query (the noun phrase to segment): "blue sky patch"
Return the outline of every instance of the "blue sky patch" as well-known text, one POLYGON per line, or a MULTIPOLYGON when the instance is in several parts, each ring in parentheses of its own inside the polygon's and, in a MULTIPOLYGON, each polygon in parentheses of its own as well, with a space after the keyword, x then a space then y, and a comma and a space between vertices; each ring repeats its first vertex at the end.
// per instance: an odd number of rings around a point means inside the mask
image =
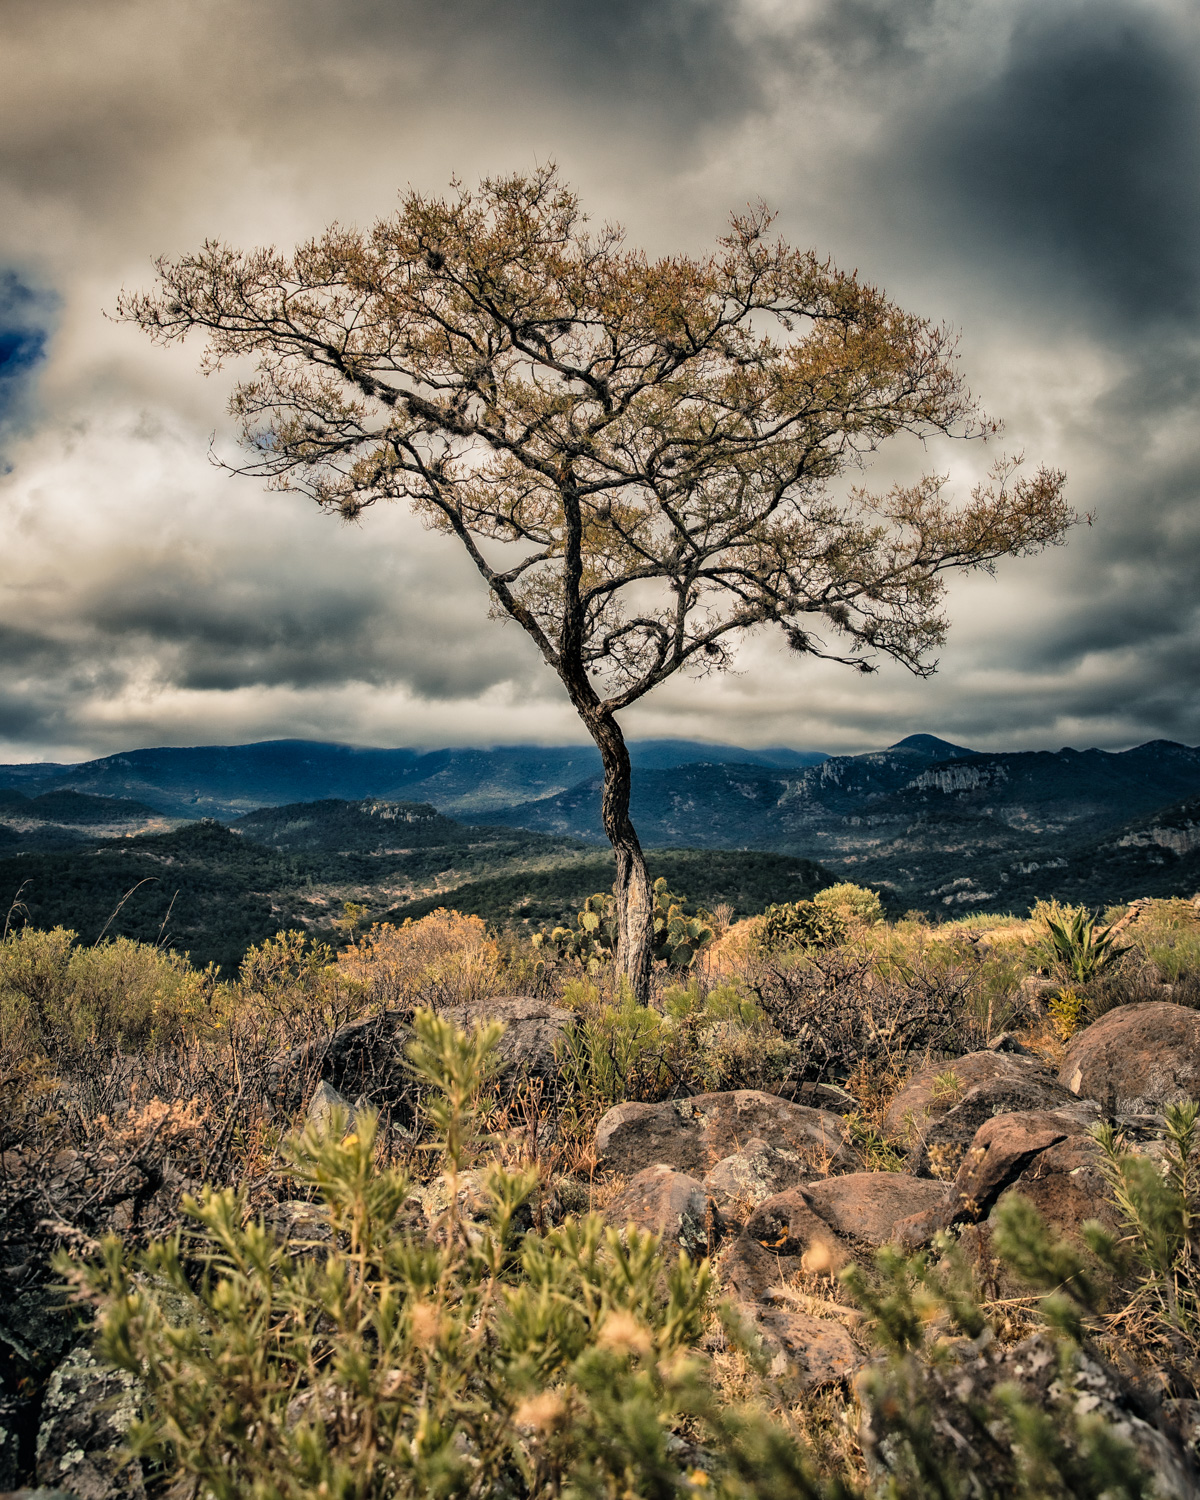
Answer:
POLYGON ((11 270, 0 272, 0 423, 7 423, 19 415, 30 391, 35 370, 44 358, 56 299, 51 295, 30 286, 11 270))

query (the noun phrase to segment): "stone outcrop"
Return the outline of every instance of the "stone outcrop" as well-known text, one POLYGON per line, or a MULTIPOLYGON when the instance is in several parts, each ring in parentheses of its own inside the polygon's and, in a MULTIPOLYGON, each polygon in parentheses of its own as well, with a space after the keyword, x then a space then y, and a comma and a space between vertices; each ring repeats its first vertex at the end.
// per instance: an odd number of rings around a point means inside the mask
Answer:
POLYGON ((1159 1111, 1168 1103, 1200 1097, 1200 1012, 1167 1002, 1152 1002, 1115 1007, 1075 1036, 1068 1047, 1059 1072, 1059 1080, 1074 1096, 1096 1100, 1107 1114, 1136 1114, 1159 1111))
POLYGON ((760 1139, 799 1155, 805 1176, 822 1176, 849 1168, 853 1161, 849 1131, 841 1117, 755 1090, 734 1090, 651 1104, 627 1102, 608 1111, 598 1124, 595 1141, 598 1164, 605 1170, 631 1174, 661 1163, 701 1177, 752 1140, 760 1139))
POLYGON ((708 1255, 719 1235, 719 1226, 703 1184, 688 1174, 660 1164, 648 1167, 634 1175, 625 1187, 606 1204, 604 1218, 618 1229, 628 1225, 660 1235, 668 1246, 677 1246, 695 1259, 708 1255))

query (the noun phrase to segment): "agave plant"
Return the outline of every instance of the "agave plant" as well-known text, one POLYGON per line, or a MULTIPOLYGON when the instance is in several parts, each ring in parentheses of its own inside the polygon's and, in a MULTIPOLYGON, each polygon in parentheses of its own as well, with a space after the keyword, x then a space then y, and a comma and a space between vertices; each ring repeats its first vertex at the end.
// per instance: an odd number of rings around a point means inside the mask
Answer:
POLYGON ((1052 945, 1054 966, 1073 984, 1085 985, 1109 967, 1130 949, 1115 944, 1111 928, 1097 928, 1097 918, 1082 906, 1064 915, 1061 920, 1049 915, 1044 918, 1052 945))

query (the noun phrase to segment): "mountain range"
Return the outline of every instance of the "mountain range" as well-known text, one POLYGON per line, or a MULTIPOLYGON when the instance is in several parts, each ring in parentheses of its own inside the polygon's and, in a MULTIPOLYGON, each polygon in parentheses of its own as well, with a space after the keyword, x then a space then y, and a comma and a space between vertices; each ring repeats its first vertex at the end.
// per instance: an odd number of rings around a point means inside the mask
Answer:
MULTIPOLYGON (((258 808, 325 799, 425 801, 447 814, 479 817, 501 808, 552 797, 597 776, 601 762, 594 746, 503 746, 490 748, 378 749, 309 741, 283 740, 233 746, 165 747, 129 751, 78 764, 39 763, 0 765, 0 787, 32 795, 68 789, 81 793, 150 803, 157 811, 174 817, 231 819, 258 808)), ((670 739, 633 741, 630 748, 635 769, 661 772, 697 762, 748 764, 788 771, 819 764, 829 758, 823 753, 786 749, 750 750, 741 747, 670 739)))
MULTIPOLYGON (((533 906, 563 904, 563 892, 597 877, 595 845, 602 845, 599 762, 591 747, 503 747, 494 749, 370 750, 300 740, 238 746, 138 750, 77 765, 0 766, 0 894, 29 872, 32 855, 54 856, 62 890, 79 890, 82 850, 91 849, 91 875, 118 855, 114 840, 153 859, 160 840, 207 816, 229 824, 235 843, 205 843, 205 860, 239 847, 269 857, 250 889, 301 893, 267 902, 278 917, 326 921, 342 899, 368 899, 372 910, 410 913, 455 889, 485 912, 523 909, 524 897, 505 883, 536 871, 544 891, 533 906)), ((884 750, 851 756, 661 740, 634 742, 633 817, 647 849, 744 851, 813 862, 814 879, 849 878, 881 888, 890 910, 1022 909, 1043 895, 1100 904, 1141 895, 1188 894, 1200 883, 1200 749, 1160 740, 1125 751, 977 752, 930 735, 913 735, 884 750)), ((55 921, 70 913, 55 899, 55 921)))

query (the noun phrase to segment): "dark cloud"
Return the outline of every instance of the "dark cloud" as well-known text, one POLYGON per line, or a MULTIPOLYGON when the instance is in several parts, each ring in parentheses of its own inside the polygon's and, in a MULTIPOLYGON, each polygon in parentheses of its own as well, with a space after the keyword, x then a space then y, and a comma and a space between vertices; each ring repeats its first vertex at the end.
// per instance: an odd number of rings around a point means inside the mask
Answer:
POLYGON ((1056 296, 1086 296, 1107 312, 1139 323, 1196 318, 1200 269, 1200 99, 1197 94, 1197 40, 1189 28, 1160 19, 1145 5, 1039 4, 1023 12, 1014 28, 1002 67, 979 86, 953 98, 915 146, 914 157, 976 242, 990 242, 990 263, 1007 262, 1006 276, 1027 287, 1038 276, 1056 296))
MULTIPOLYGON (((941 675, 924 684, 887 670, 868 686, 750 643, 740 677, 673 684, 629 717, 635 732, 846 749, 929 729, 985 747, 1200 738, 1200 616, 1191 601, 1200 560, 1200 104, 1200 19, 1184 0, 956 0, 807 0, 802 7, 757 0, 468 0, 200 0, 166 9, 152 0, 8 0, 0 72, 0 263, 20 270, 0 285, 0 437, 14 467, 0 488, 0 733, 13 747, 115 749, 124 744, 296 734, 411 742, 579 735, 552 677, 521 633, 490 621, 480 581, 452 544, 382 511, 348 534, 246 481, 218 480, 202 461, 209 431, 229 451, 220 411, 227 375, 206 387, 193 374, 194 349, 165 354, 99 317, 120 286, 143 278, 153 253, 187 251, 209 232, 243 243, 292 243, 334 218, 359 221, 387 212, 407 182, 428 189, 556 156, 594 215, 625 218, 634 243, 689 251, 710 244, 729 207, 763 193, 797 234, 884 284, 915 309, 962 325, 968 379, 1008 421, 1010 446, 1069 469, 1073 502, 1096 518, 1063 552, 1001 570, 997 583, 954 590, 941 675), (37 291, 43 283, 61 290, 63 316, 37 291)), ((950 469, 964 489, 987 462, 936 449, 918 461, 950 469)))

